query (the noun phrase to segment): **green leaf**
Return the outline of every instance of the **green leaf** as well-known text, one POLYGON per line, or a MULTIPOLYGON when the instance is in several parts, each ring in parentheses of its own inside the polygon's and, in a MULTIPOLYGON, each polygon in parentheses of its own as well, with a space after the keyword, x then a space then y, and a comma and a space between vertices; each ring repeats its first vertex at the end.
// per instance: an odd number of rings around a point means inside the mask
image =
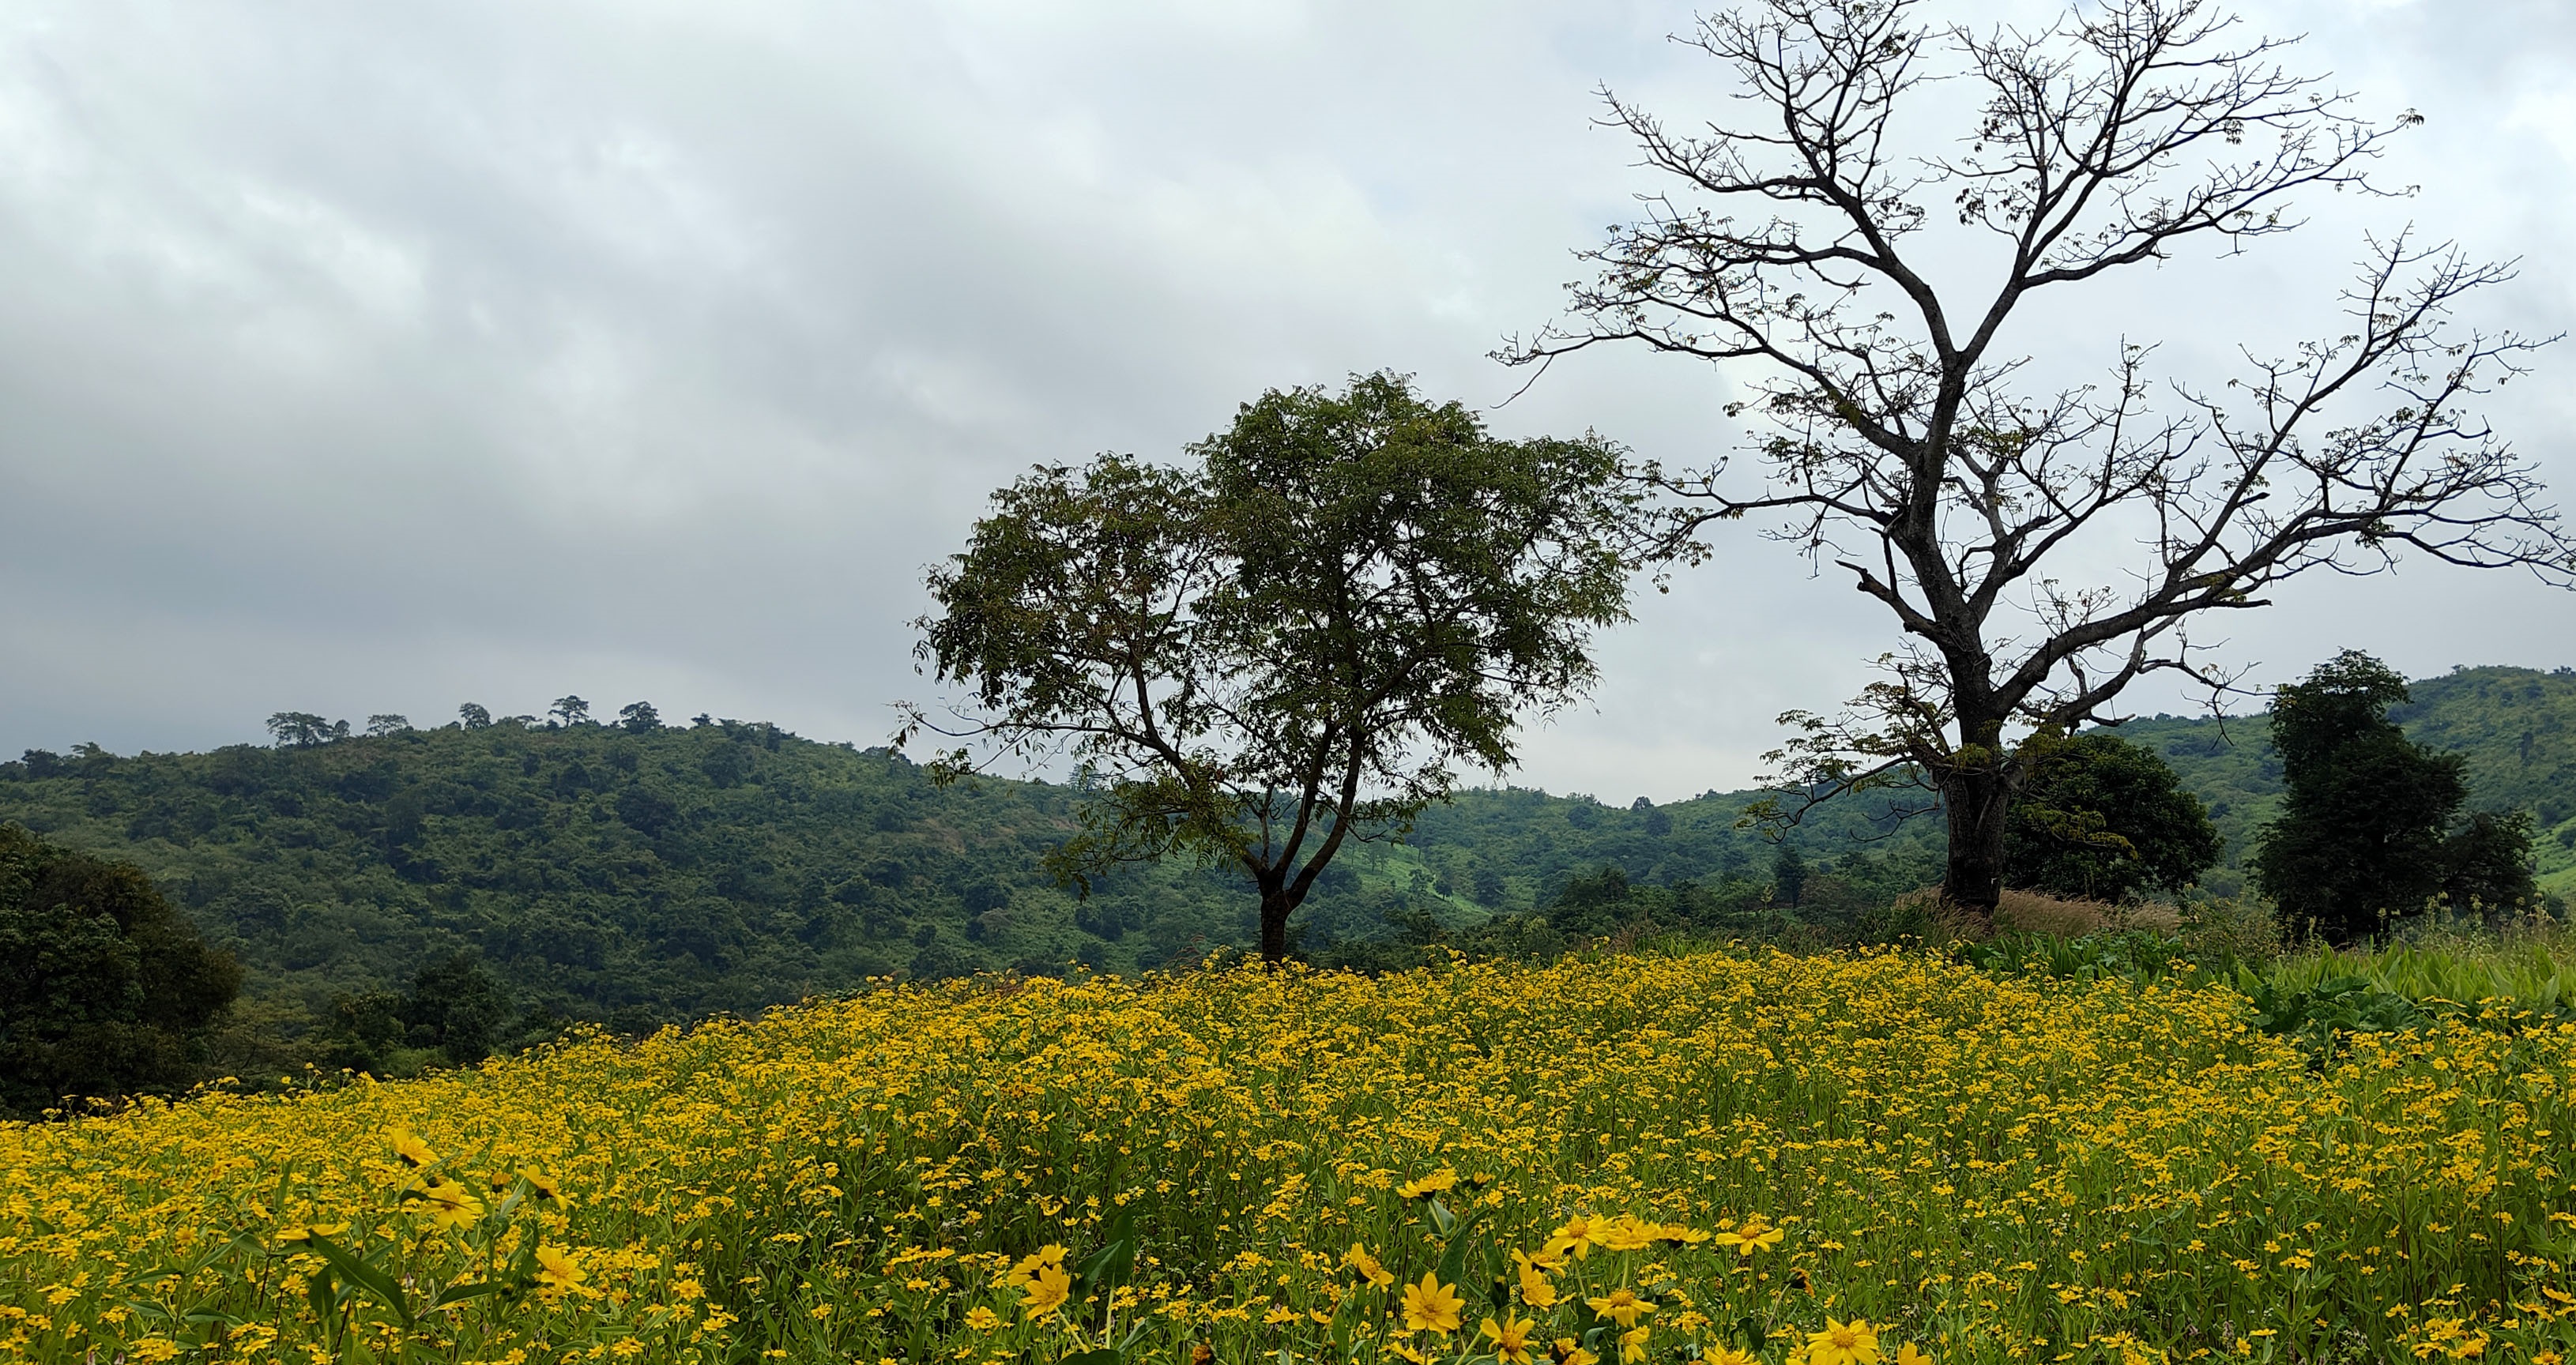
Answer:
POLYGON ((364 1289, 390 1307, 405 1327, 412 1326, 413 1316, 399 1285, 382 1270, 347 1250, 339 1247, 320 1233, 310 1234, 310 1244, 350 1283, 364 1289))
POLYGON ((1077 1301, 1086 1300, 1104 1289, 1112 1289, 1126 1282, 1131 1275, 1137 1251, 1137 1244, 1132 1210, 1121 1210, 1105 1232, 1106 1243, 1078 1265, 1072 1295, 1077 1301))
POLYGON ((331 1270, 326 1267, 314 1274, 307 1282, 307 1296, 319 1322, 327 1327, 337 1319, 338 1305, 333 1289, 331 1270))
POLYGON ((505 1287, 501 1282, 478 1282, 469 1284, 452 1284, 442 1289, 424 1311, 434 1311, 472 1298, 496 1293, 505 1287))

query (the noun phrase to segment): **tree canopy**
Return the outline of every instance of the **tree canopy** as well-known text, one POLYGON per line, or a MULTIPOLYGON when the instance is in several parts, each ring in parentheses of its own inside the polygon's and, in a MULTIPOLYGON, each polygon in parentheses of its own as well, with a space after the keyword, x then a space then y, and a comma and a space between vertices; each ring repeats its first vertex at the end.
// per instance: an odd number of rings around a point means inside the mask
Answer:
POLYGON ((180 1088, 196 1079, 206 1034, 235 998, 241 971, 229 956, 211 949, 184 915, 173 908, 139 869, 61 848, 10 824, 0 824, 0 1113, 26 1119, 69 1098, 180 1088))
POLYGON ((2387 714, 2410 698, 2406 680, 2366 653, 2346 651, 2275 693, 2269 728, 2282 761, 2285 791, 2279 816, 2261 832, 2254 862, 2258 883, 2288 922, 2342 941, 2370 937, 2389 921, 2421 913, 2439 895, 2465 909, 2474 901, 2489 910, 2535 901, 2529 815, 2486 812, 2459 819, 2468 794, 2463 755, 2435 751, 2409 738, 2387 714))
POLYGON ((2220 856, 2223 842, 2200 799, 2182 787, 2175 771, 2151 751, 2105 732, 2064 738, 2038 737, 2026 744, 2026 774, 2007 825, 2005 856, 2007 885, 2068 898, 2122 902, 2150 889, 2178 893, 2190 887, 2220 856))
MULTIPOLYGON (((982 760, 961 748, 945 760, 960 772, 1001 755, 1071 754, 1088 792, 1081 831, 1057 850, 1051 865, 1074 883, 1110 866, 1180 854, 1241 870, 1258 891, 1264 958, 1285 956, 1287 922, 1344 842, 1388 833, 1454 787, 1461 764, 1497 773, 1511 766, 1518 723, 1580 695, 1592 680, 1591 632, 1624 617, 1632 508, 1619 451, 1597 438, 1497 440, 1463 404, 1425 402, 1400 376, 1359 376, 1339 395, 1311 388, 1269 392, 1241 409, 1231 427, 1190 448, 1195 464, 1175 467, 1104 455, 1082 470, 1044 467, 998 493, 961 554, 928 578, 938 611, 922 619, 921 655, 939 681, 967 688, 976 710, 954 734, 987 743, 982 760)), ((938 725, 915 709, 907 734, 938 725)))

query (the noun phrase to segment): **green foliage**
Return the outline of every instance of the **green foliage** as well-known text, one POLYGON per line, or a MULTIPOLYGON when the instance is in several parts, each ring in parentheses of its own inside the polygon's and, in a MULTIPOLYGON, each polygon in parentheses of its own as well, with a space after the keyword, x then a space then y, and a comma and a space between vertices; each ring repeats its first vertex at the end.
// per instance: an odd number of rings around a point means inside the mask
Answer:
POLYGON ((2105 979, 2158 981, 2189 972, 2195 964, 2184 941, 2149 930, 2131 930, 2071 937, 2024 931, 2006 932, 1986 941, 1959 945, 1957 957, 1982 970, 2007 975, 2041 976, 2082 983, 2105 979))
POLYGON ((2282 758, 2286 792, 2280 815, 2259 836, 2256 869, 2262 888, 2291 924, 2311 925, 2339 943, 2369 936, 2392 920, 2417 914, 2438 895, 2499 908, 2537 900, 2528 865, 2531 827, 2527 818, 2489 815, 2453 829, 2468 794, 2465 756, 2435 751, 2408 737, 2387 713, 2409 697, 2404 679, 2367 655, 2347 650, 2297 683, 2279 688, 2271 714, 2272 739, 2282 758))
MULTIPOLYGON (((2464 669, 2407 684, 2412 700, 2393 706, 2387 715, 2418 743, 2464 756, 2470 808, 2480 812, 2530 811, 2535 817, 2533 852, 2540 890, 2562 896, 2576 890, 2576 670, 2544 671, 2497 666, 2464 669)), ((2280 759, 2260 718, 2204 718, 2161 716, 2129 721, 2117 733, 2157 753, 2175 769, 2183 787, 2201 799, 2226 842, 2220 866, 2202 878, 2203 890, 2230 895, 2240 888, 2242 862, 2253 846, 2255 830, 2277 814, 2282 793, 2280 759)))
MULTIPOLYGON (((873 975, 933 977, 980 969, 1140 971, 1258 945, 1252 914, 1219 876, 1183 867, 1128 868, 1098 879, 1088 900, 1060 890, 1037 864, 1074 826, 1072 788, 987 778, 941 790, 903 759, 744 724, 531 726, 467 707, 463 724, 297 746, 119 758, 93 746, 0 764, 0 815, 67 847, 136 864, 245 968, 247 996, 208 1044, 214 1073, 273 1077, 309 1061, 400 1071, 446 1059, 443 1044, 416 1045, 395 1009, 428 964, 471 951, 522 1013, 500 1029, 496 1049, 590 1018, 631 1029, 861 987, 873 975), (372 1034, 341 1020, 340 998, 375 997, 372 1034)), ((1754 793, 1716 793, 1664 805, 1496 788, 1463 790, 1421 812, 1403 842, 1360 845, 1328 867, 1294 921, 1309 956, 1333 963, 1411 962, 1448 949, 1520 956, 1702 917, 1672 905, 1694 896, 1730 907, 1716 936, 1889 940, 1922 934, 1885 914, 1897 896, 1938 879, 1942 831, 1873 796, 1828 803, 1785 834, 1806 873, 1794 899, 1780 894, 1781 845, 1737 824, 1754 793), (1635 904, 1570 932, 1549 922, 1549 907, 1607 867, 1619 871, 1635 904)), ((2391 713, 2466 750, 2474 801, 2489 803, 2486 774, 2521 774, 2522 733, 2542 777, 2576 724, 2576 676, 2488 668, 2414 684, 2415 700, 2391 713)), ((2259 724, 2149 717, 2121 727, 2121 737, 2164 756, 2238 850, 2279 801, 2279 762, 2259 724)), ((2195 943, 2227 942, 2246 961, 2270 956, 2269 920, 2215 894, 2187 905, 2195 943)), ((2204 891, 2232 892, 2232 868, 2205 875, 2204 891)), ((2543 868, 2566 848, 2542 839, 2543 868)), ((2507 793, 2547 791, 2537 777, 2507 793)))
POLYGON ((2008 818, 2005 837, 2006 885, 2072 899, 2123 902, 2151 889, 2180 894, 2218 859, 2223 843, 2199 798, 2182 789, 2172 768, 2153 752, 2110 733, 2096 732, 2065 738, 2038 736, 2021 746, 2026 778, 2008 818))
POLYGON ((100 751, 72 760, 41 753, 0 767, 0 814, 69 845, 135 861, 248 969, 253 992, 296 1007, 285 1027, 321 1036, 333 1029, 335 996, 404 991, 427 963, 471 950, 519 1004, 632 1029, 858 987, 874 975, 940 976, 982 969, 1058 970, 1073 959, 1129 971, 1247 935, 1241 916, 1218 912, 1204 877, 1140 871, 1103 880, 1082 906, 1037 871, 1039 856, 1071 829, 1072 792, 1039 783, 983 782, 942 792, 899 756, 803 741, 768 725, 533 727, 508 720, 298 746, 118 758, 100 751))
POLYGON ((212 949, 138 869, 77 853, 0 823, 0 1116, 31 1117, 67 1098, 181 1088, 195 1079, 207 1034, 240 989, 240 968, 227 956, 212 949))
MULTIPOLYGON (((981 713, 960 736, 987 740, 997 754, 1070 753, 1086 775, 1081 829, 1050 856, 1058 876, 1076 886, 1116 866, 1181 855, 1242 872, 1256 889, 1264 957, 1285 956, 1287 923, 1346 840, 1388 834, 1455 786, 1458 764, 1499 772, 1512 764, 1516 726, 1581 694, 1592 681, 1591 632, 1624 618, 1632 505, 1617 450, 1600 441, 1494 440, 1462 403, 1427 404, 1397 375, 1356 377, 1344 394, 1275 390, 1243 408, 1230 429, 1190 448, 1198 466, 1180 469, 1104 455, 1083 471, 1044 467, 1000 492, 963 553, 928 578, 939 611, 922 619, 921 654, 939 681, 969 688, 981 713)), ((907 733, 933 724, 917 710, 907 733)))

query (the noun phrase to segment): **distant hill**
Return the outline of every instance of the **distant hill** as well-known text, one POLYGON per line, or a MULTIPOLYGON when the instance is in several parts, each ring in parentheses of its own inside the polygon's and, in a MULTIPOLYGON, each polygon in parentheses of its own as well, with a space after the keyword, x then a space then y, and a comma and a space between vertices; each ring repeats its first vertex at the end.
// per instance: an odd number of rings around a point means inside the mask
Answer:
MULTIPOLYGON (((1180 866, 1122 871, 1081 901, 1040 874, 1039 856, 1068 830, 1075 792, 1045 783, 986 780, 940 791, 899 755, 801 739, 773 726, 728 721, 647 731, 503 721, 291 747, 121 757, 93 748, 0 764, 0 817, 75 846, 140 863, 246 964, 252 994, 321 1014, 337 993, 395 988, 438 954, 473 949, 531 1005, 632 1027, 850 988, 875 975, 938 976, 985 968, 1141 970, 1252 942, 1251 898, 1224 870, 1180 866)), ((1767 885, 1783 874, 1781 847, 1735 824, 1752 793, 1718 793, 1657 807, 1505 789, 1472 791, 1426 813, 1403 845, 1366 844, 1337 863, 1296 923, 1309 946, 1382 935, 1410 916, 1455 926, 1548 902, 1576 875, 1615 865, 1633 882, 1767 885)), ((2420 739, 2467 752, 2476 802, 2540 815, 2544 886, 2576 892, 2576 674, 2480 667, 2420 682, 2400 718, 2420 739)), ((1826 923, 1939 875, 1938 821, 1888 824, 1884 802, 1829 804, 1788 837, 1801 903, 1781 912, 1826 923)), ((2121 732, 2167 756, 2227 834, 2230 869, 2278 800, 2279 774, 2260 719, 2158 718, 2135 720, 2121 732)))
MULTIPOLYGON (((2437 748, 2465 753, 2474 809, 2531 811, 2541 827, 2536 846, 2542 890, 2564 897, 2576 895, 2576 669, 2551 672, 2488 665, 2411 682, 2411 700, 2391 713, 2412 737, 2437 748)), ((2227 840, 2224 872, 2206 879, 2212 890, 2233 890, 2256 830, 2276 814, 2282 774, 2262 715, 2221 719, 2160 716, 2135 720, 2119 727, 2118 734, 2160 753, 2205 804, 2227 840)))
MULTIPOLYGON (((1080 901, 1039 872, 1040 855, 1069 830, 1074 792, 1046 783, 985 780, 940 790, 900 755, 804 740, 770 725, 722 722, 645 731, 504 721, 277 748, 236 746, 201 754, 118 756, 90 747, 0 764, 0 820, 141 865, 247 966, 254 996, 293 998, 318 1017, 338 993, 396 988, 434 956, 473 949, 531 1005, 633 1027, 720 1010, 746 1011, 890 974, 932 977, 990 968, 1140 970, 1255 941, 1251 896, 1223 870, 1177 866, 1120 871, 1080 901)), ((1548 900, 1573 872, 1615 861, 1641 879, 1768 875, 1776 849, 1732 824, 1741 802, 1717 798, 1648 810, 1503 790, 1470 793, 1424 820, 1418 847, 1363 846, 1337 863, 1299 921, 1309 943, 1384 934, 1389 916, 1421 912, 1452 925, 1548 900)), ((1799 836, 1821 859, 1864 814, 1856 808, 1799 836)))

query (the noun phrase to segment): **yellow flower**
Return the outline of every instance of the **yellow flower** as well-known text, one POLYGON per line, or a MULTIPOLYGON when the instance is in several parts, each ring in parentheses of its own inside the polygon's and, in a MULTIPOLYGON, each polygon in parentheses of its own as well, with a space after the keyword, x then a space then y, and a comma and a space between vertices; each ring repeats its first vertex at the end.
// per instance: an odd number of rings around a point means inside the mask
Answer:
POLYGON ((971 1330, 988 1333, 1000 1327, 1004 1320, 990 1308, 983 1305, 977 1305, 965 1314, 965 1323, 971 1330))
POLYGON ((1761 1250, 1766 1250, 1777 1245, 1785 1236, 1785 1232, 1768 1224, 1761 1214, 1753 1214, 1734 1230, 1717 1234, 1712 1240, 1720 1247, 1735 1247, 1743 1257, 1749 1257, 1761 1250))
POLYGON ((1649 1246, 1657 1239, 1661 1229, 1656 1225, 1646 1223, 1631 1215, 1623 1214, 1602 1225, 1597 1234, 1599 1242, 1605 1249, 1622 1252, 1639 1250, 1649 1246))
POLYGON ((1753 1352, 1731 1346, 1720 1346, 1702 1357, 1703 1365, 1759 1365, 1759 1356, 1753 1352))
POLYGON ((1397 1193, 1404 1198, 1423 1198, 1452 1189, 1457 1183, 1457 1176, 1452 1168, 1443 1167, 1433 1173, 1417 1180, 1405 1182, 1397 1187, 1397 1193))
POLYGON ((1362 1244, 1354 1243, 1344 1258, 1345 1263, 1358 1271, 1364 1281, 1373 1287, 1382 1289, 1394 1283, 1395 1277, 1378 1259, 1368 1252, 1362 1244))
POLYGON ((579 1284, 585 1277, 586 1272, 576 1263, 566 1249, 541 1244, 534 1255, 538 1268, 536 1278, 543 1291, 551 1295, 558 1294, 579 1284))
POLYGON ((1518 1283, 1517 1295, 1522 1302, 1536 1308, 1552 1307, 1560 1297, 1545 1271, 1538 1262, 1516 1249, 1512 1254, 1517 1269, 1518 1283))
POLYGON ((430 1166, 438 1161, 437 1153, 408 1128, 398 1126, 387 1130, 386 1137, 396 1156, 405 1163, 416 1168, 430 1166))
POLYGON ((344 1231, 349 1225, 345 1222, 328 1224, 300 1225, 282 1229, 276 1236, 276 1240, 283 1244, 309 1243, 313 1235, 334 1236, 344 1231))
POLYGON ((1273 1326, 1295 1321, 1301 1316, 1294 1310, 1280 1305, 1269 1310, 1263 1317, 1263 1324, 1273 1326))
POLYGON ((1434 1271, 1426 1271, 1420 1283, 1406 1285, 1403 1298, 1403 1311, 1407 1330, 1416 1331, 1428 1329, 1446 1333, 1459 1329, 1463 1299, 1455 1287, 1440 1283, 1434 1271))
POLYGON ((413 1193, 426 1205, 431 1220, 441 1228, 452 1229, 476 1222, 484 1216, 486 1207, 482 1200, 461 1184, 441 1178, 432 1180, 413 1193))
POLYGON ((1912 1341, 1903 1344, 1891 1359, 1894 1365, 1934 1365, 1933 1358, 1924 1353, 1912 1341))
POLYGON ((1060 1268, 1068 1251, 1063 1245, 1050 1243, 1022 1258, 1003 1279, 1006 1286, 1026 1289, 1035 1283, 1041 1271, 1049 1266, 1060 1268))
POLYGON ((1551 1354, 1557 1365, 1598 1365, 1599 1356, 1581 1347, 1575 1338, 1557 1338, 1551 1354))
POLYGON ((1641 1315, 1654 1313, 1656 1305, 1640 1297, 1632 1288, 1621 1287, 1604 1296, 1590 1298, 1586 1301, 1596 1314, 1614 1321, 1624 1328, 1634 1327, 1641 1315))
POLYGON ((1023 1297, 1019 1306, 1028 1317, 1037 1318, 1051 1315, 1063 1306, 1069 1298, 1072 1285, 1071 1275, 1058 1264, 1040 1264, 1023 1286, 1023 1297))
POLYGON ((1489 1316, 1480 1325, 1480 1335, 1495 1342, 1495 1355, 1508 1365, 1530 1365, 1529 1340, 1536 1324, 1508 1311, 1501 1324, 1489 1316))
POLYGON ((532 1195, 538 1199, 568 1206, 570 1202, 560 1193, 559 1182, 551 1175, 536 1167, 520 1167, 516 1174, 528 1183, 532 1195))
POLYGON ((1653 1227, 1657 1239, 1684 1245, 1694 1245, 1711 1240, 1711 1234, 1707 1231, 1684 1224, 1663 1224, 1653 1227))
POLYGON ((1578 1259, 1586 1259, 1598 1229, 1598 1223, 1587 1214, 1577 1214, 1557 1229, 1546 1244, 1545 1253, 1551 1256, 1560 1256, 1569 1251, 1578 1259))
POLYGON ((1619 1342, 1622 1365, 1635 1365, 1645 1359, 1650 1328, 1638 1326, 1621 1334, 1619 1342))
POLYGON ((1806 1352, 1809 1365, 1876 1365, 1880 1358, 1876 1329, 1864 1319, 1856 1319, 1847 1324, 1829 1316, 1825 1330, 1810 1334, 1806 1352))

